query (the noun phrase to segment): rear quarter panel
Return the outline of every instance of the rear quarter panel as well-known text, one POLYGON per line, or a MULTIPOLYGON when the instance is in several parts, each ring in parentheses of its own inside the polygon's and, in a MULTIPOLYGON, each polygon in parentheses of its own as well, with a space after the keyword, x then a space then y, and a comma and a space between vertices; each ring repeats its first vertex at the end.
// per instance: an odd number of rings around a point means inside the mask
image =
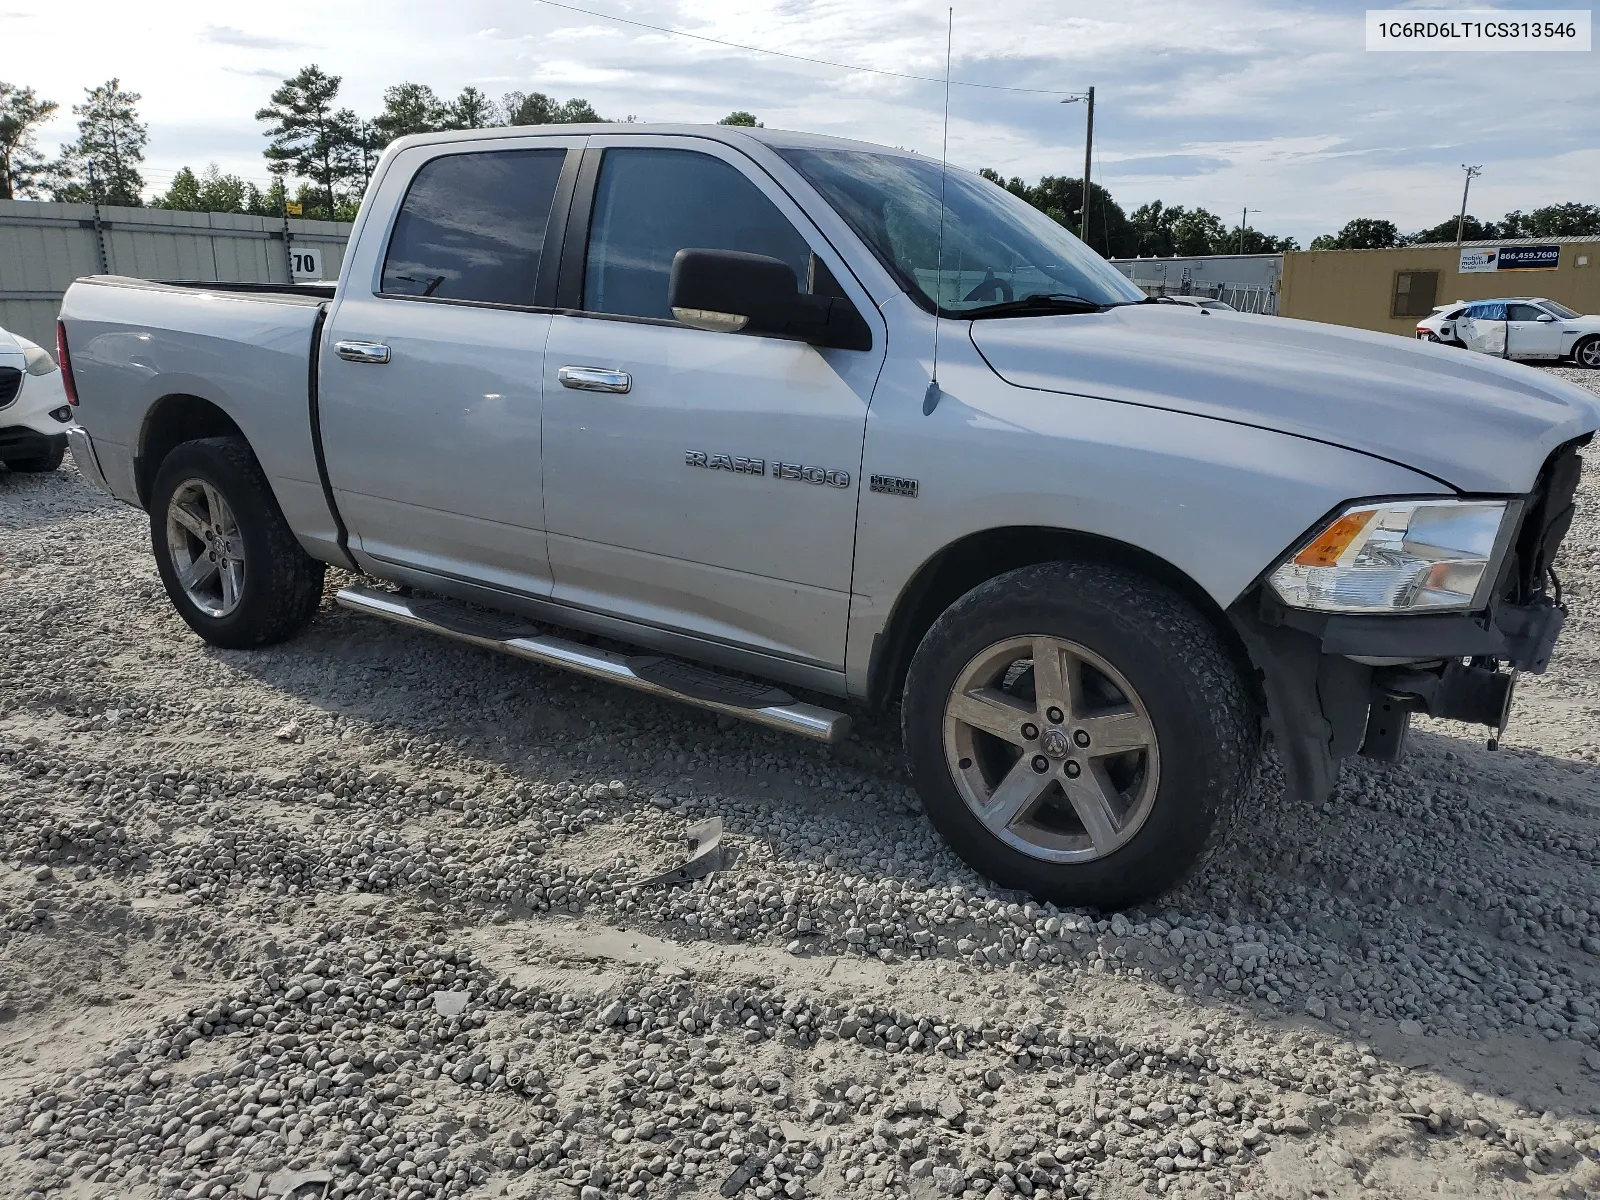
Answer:
POLYGON ((312 552, 335 541, 335 525, 322 491, 316 463, 309 405, 309 355, 320 303, 310 298, 229 294, 118 279, 92 279, 75 282, 64 299, 62 311, 80 403, 78 419, 91 436, 113 492, 129 503, 140 504, 134 483, 134 462, 142 453, 153 411, 165 397, 193 395, 216 405, 240 428, 263 468, 289 524, 312 552))

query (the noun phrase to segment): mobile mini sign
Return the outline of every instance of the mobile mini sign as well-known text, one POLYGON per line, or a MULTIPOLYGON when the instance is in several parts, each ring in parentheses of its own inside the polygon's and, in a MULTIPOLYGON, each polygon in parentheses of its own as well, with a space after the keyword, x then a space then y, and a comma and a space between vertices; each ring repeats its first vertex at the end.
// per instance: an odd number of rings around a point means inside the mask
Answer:
POLYGON ((1529 245, 1486 248, 1464 248, 1460 251, 1459 270, 1461 274, 1521 270, 1554 270, 1559 266, 1560 245, 1529 245))

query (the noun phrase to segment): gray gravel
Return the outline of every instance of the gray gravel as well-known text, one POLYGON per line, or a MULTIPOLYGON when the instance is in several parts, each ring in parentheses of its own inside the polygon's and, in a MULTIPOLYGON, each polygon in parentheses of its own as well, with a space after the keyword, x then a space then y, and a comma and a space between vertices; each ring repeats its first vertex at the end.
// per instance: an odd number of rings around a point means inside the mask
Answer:
POLYGON ((1572 612, 1552 673, 1524 681, 1506 746, 1493 754, 1470 728, 1425 721, 1403 766, 1352 763, 1320 809, 1284 806, 1270 757, 1228 855, 1166 903, 1110 917, 1057 909, 987 887, 943 848, 919 814, 887 719, 862 716, 858 738, 831 751, 326 609, 301 639, 250 655, 204 648, 170 610, 155 578, 143 516, 98 496, 67 466, 53 476, 0 475, 0 1194, 220 1198, 259 1191, 281 1171, 325 1172, 335 1197, 897 1196, 1580 1195, 1600 1194, 1600 600, 1600 469, 1591 466, 1560 569, 1572 612), (720 815, 732 866, 678 891, 635 886, 687 854, 686 829, 720 815))

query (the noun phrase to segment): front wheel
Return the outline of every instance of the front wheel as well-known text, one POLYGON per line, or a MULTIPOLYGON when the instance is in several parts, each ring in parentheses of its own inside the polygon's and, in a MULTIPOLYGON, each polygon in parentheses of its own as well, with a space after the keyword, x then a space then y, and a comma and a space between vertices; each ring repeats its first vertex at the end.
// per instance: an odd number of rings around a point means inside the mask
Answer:
POLYGON ((279 642, 293 635, 309 621, 320 601, 325 566, 305 553, 286 523, 250 447, 238 438, 219 437, 186 442, 173 449, 159 467, 150 498, 151 534, 158 572, 172 603, 185 622, 207 642, 224 648, 243 649, 279 642))
POLYGON ((1590 369, 1600 370, 1600 336, 1590 336, 1573 347, 1573 360, 1578 366, 1590 369))
POLYGON ((972 589, 934 623, 913 657, 903 700, 903 736, 913 775, 932 822, 966 863, 998 883, 1059 904, 1112 910, 1151 899, 1178 885, 1222 842, 1235 803, 1248 784, 1258 751, 1259 723, 1252 695, 1216 631, 1177 593, 1126 570, 1094 564, 1052 563, 1015 570, 972 589))

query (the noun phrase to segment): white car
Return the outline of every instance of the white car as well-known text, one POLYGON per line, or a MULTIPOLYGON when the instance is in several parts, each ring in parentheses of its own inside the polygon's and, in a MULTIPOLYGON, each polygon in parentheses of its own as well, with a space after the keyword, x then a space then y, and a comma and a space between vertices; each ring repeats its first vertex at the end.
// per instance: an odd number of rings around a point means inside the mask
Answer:
POLYGON ((1419 321, 1416 327, 1416 336, 1418 340, 1451 345, 1461 345, 1455 333, 1455 321, 1467 310, 1468 301, 1459 300, 1450 304, 1435 306, 1431 314, 1419 321))
POLYGON ((15 472, 49 472, 60 466, 67 444, 66 431, 75 424, 57 363, 50 353, 27 339, 0 328, 0 462, 15 472))
POLYGON ((1581 315, 1557 301, 1535 297, 1516 297, 1472 302, 1455 322, 1456 337, 1469 349, 1509 359, 1528 361, 1553 361, 1569 359, 1581 368, 1600 369, 1600 315, 1581 315))

